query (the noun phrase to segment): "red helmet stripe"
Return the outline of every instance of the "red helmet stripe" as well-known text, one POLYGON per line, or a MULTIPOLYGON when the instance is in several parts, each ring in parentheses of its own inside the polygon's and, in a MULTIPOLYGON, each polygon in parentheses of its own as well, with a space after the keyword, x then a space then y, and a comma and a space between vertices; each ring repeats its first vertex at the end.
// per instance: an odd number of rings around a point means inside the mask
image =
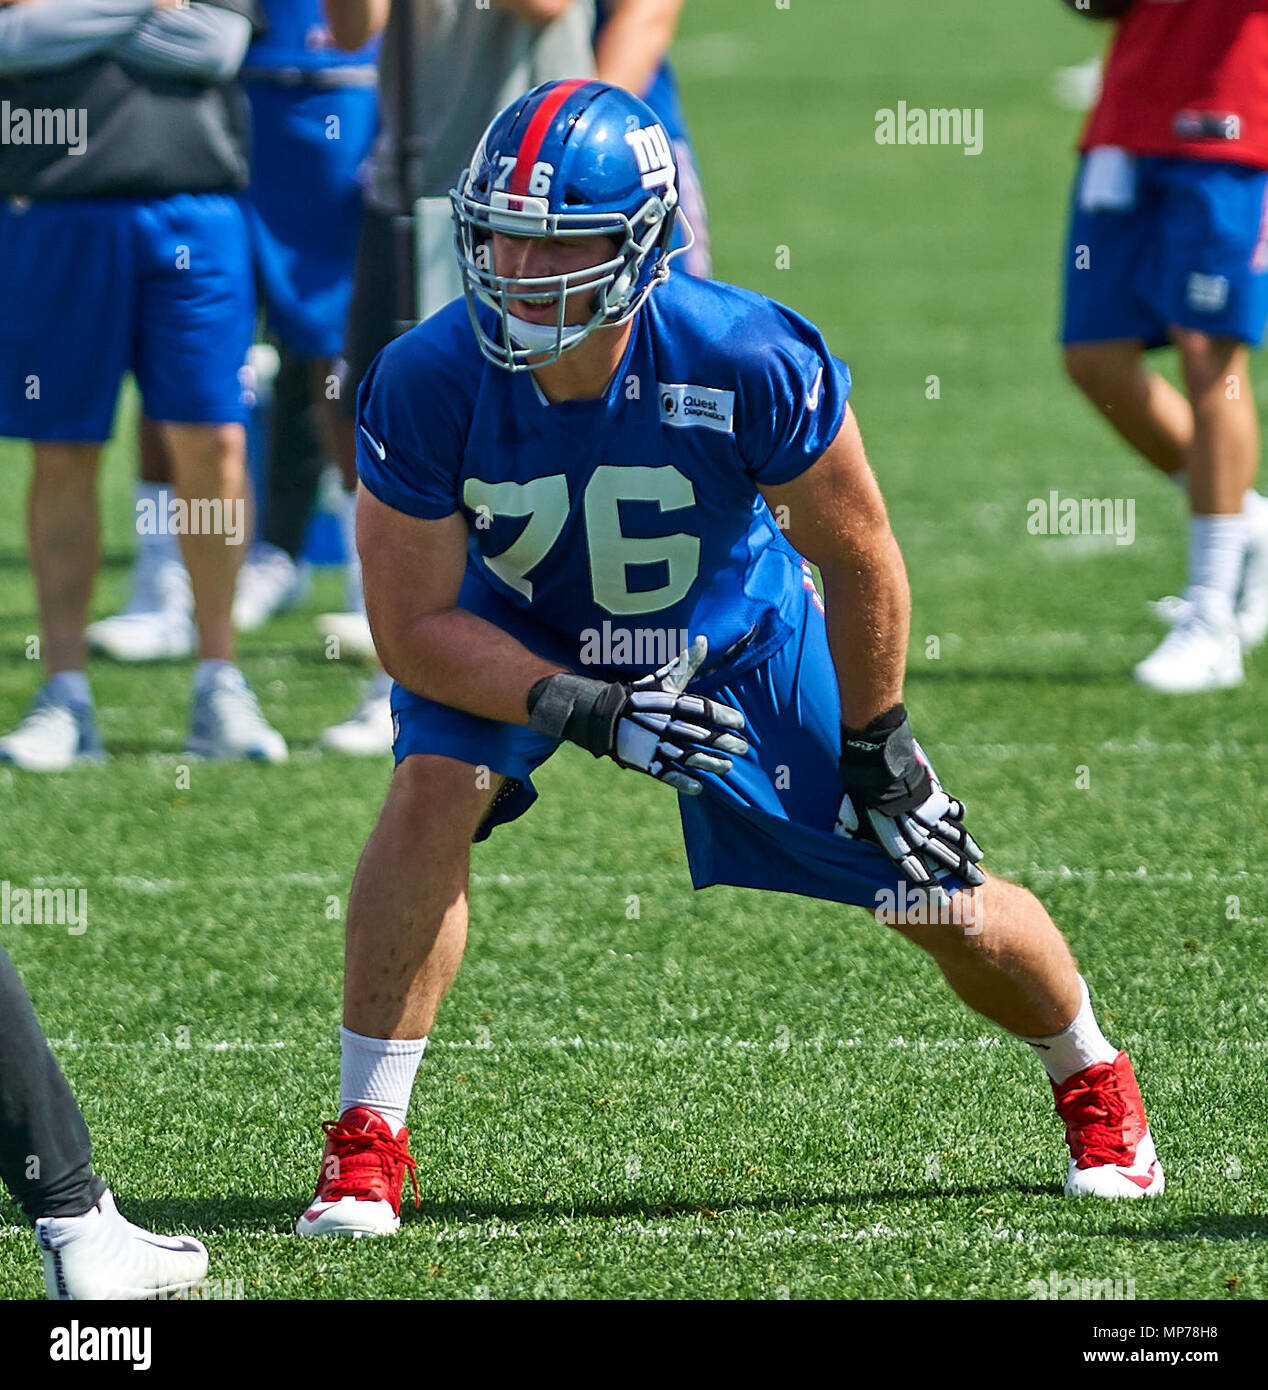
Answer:
POLYGON ((587 79, 574 79, 562 82, 543 100, 530 120, 518 153, 517 162, 510 181, 510 192, 519 195, 528 194, 532 170, 551 123, 566 100, 579 88, 586 84, 587 79))

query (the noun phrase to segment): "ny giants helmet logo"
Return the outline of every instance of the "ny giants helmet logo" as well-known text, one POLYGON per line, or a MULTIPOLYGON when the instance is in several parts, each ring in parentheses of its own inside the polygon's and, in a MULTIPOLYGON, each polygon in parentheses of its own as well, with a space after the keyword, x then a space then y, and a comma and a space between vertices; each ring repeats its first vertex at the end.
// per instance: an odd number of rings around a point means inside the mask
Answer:
POLYGON ((672 186, 674 181, 674 167, 672 150, 667 136, 660 124, 628 131, 624 137, 634 153, 640 170, 642 186, 647 189, 664 186, 672 186))

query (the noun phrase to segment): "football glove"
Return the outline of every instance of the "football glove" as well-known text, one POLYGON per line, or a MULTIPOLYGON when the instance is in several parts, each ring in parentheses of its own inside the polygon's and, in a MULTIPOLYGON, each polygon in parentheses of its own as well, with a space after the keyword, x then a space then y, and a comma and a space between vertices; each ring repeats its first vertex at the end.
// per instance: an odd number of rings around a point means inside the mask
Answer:
POLYGON ((933 905, 948 907, 951 899, 940 884, 952 875, 972 888, 985 882, 985 874, 977 867, 983 853, 963 824, 964 805, 943 790, 925 754, 913 738, 904 707, 900 704, 875 720, 862 733, 843 728, 840 773, 845 790, 835 826, 836 834, 876 842, 910 882, 927 892, 933 905))
POLYGON ((732 768, 731 758, 746 755, 749 744, 737 731, 745 729, 744 717, 737 709, 683 691, 705 661, 708 649, 706 638, 698 637, 674 661, 631 683, 605 682, 564 672, 536 681, 527 697, 530 729, 577 744, 597 757, 609 756, 621 766, 637 770, 669 784, 684 795, 697 795, 703 788, 697 772, 725 773, 732 768))

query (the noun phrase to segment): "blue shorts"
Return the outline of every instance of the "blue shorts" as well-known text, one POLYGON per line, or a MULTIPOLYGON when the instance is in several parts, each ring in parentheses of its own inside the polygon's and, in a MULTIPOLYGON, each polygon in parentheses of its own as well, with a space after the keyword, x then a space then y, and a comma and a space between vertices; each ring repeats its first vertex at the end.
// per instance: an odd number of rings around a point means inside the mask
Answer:
POLYGON ((110 437, 119 386, 127 371, 134 372, 148 418, 162 422, 200 424, 244 423, 249 409, 244 366, 253 335, 255 309, 246 226, 237 200, 233 195, 200 193, 156 198, 113 198, 0 204, 0 260, 6 285, 0 328, 0 435, 43 441, 101 443, 110 437))
POLYGON ((352 272, 363 211, 359 169, 369 151, 377 129, 377 94, 373 89, 341 88, 326 90, 247 81, 253 116, 252 182, 243 197, 268 329, 298 358, 331 359, 341 354, 352 291, 352 272))
POLYGON ((1062 341, 1068 344, 1140 338, 1149 349, 1165 344, 1171 325, 1260 345, 1268 318, 1268 172, 1233 163, 1139 155, 1134 161, 1135 186, 1124 189, 1122 210, 1088 210, 1080 203, 1088 159, 1083 160, 1074 188, 1065 266, 1065 309, 1062 341))
MULTIPOLYGON (((910 891, 886 855, 871 844, 842 838, 832 832, 842 796, 838 773, 840 746, 839 695, 818 599, 806 591, 802 620, 790 638, 772 655, 731 680, 719 675, 690 688, 739 708, 745 715, 750 751, 725 778, 706 774, 700 796, 678 798, 690 873, 695 888, 724 884, 797 894, 876 909, 910 891)), ((523 814, 537 797, 531 774, 558 748, 558 742, 528 729, 473 716, 422 698, 396 685, 392 695, 396 763, 416 752, 447 756, 507 777, 475 839, 523 814)), ((527 645, 549 659, 559 659, 553 642, 545 635, 527 645)), ((944 885, 951 892, 964 885, 953 878, 944 885)))

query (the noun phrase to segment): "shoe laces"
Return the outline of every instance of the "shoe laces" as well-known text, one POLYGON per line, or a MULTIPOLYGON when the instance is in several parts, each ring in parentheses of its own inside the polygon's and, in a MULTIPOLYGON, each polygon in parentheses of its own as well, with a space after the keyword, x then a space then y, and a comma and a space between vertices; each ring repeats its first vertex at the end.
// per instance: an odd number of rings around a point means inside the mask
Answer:
POLYGON ((1068 1140, 1075 1159, 1090 1158, 1096 1164, 1122 1165, 1130 1160, 1124 1126, 1127 1108, 1117 1073, 1112 1065, 1104 1064, 1071 1081, 1058 1094, 1058 1109, 1066 1124, 1068 1140))
MULTIPOLYGON (((323 1121, 321 1127, 326 1136, 333 1142, 341 1159, 363 1154, 379 1158, 395 1171, 403 1165, 410 1177, 416 1210, 420 1205, 420 1195, 416 1174, 416 1161, 409 1153, 407 1144, 384 1132, 355 1128, 341 1120, 323 1121)), ((345 1176, 341 1165, 340 1177, 333 1180, 332 1185, 347 1196, 357 1192, 352 1175, 345 1176)))

